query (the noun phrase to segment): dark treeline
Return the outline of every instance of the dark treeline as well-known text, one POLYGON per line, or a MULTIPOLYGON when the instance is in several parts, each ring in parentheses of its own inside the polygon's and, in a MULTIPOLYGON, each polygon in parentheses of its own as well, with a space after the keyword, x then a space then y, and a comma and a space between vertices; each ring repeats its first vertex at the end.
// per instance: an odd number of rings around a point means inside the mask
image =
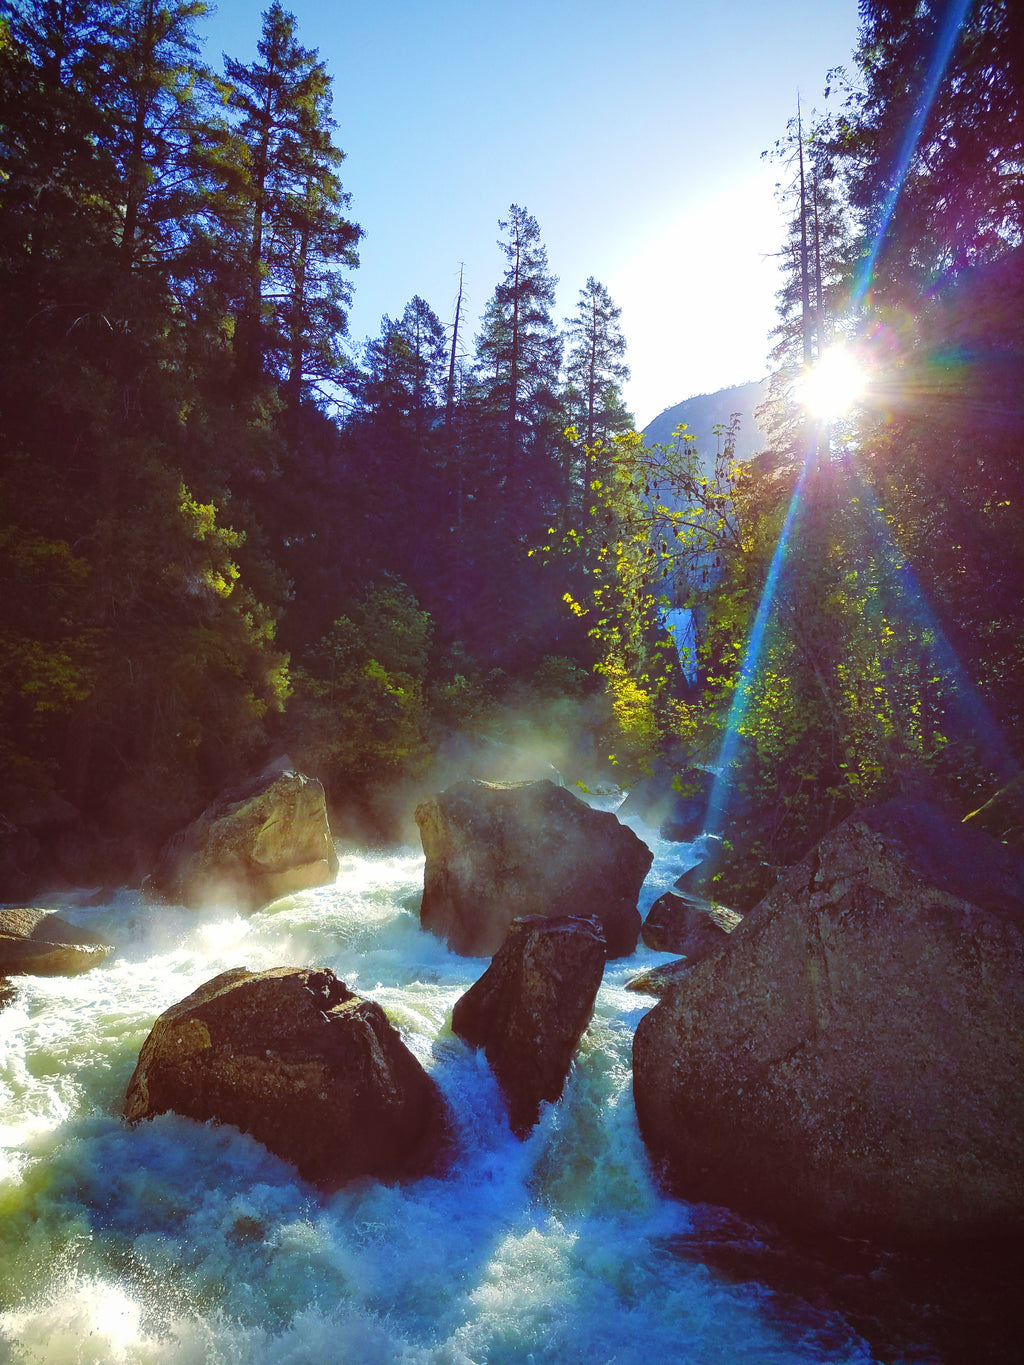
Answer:
POLYGON ((631 425, 617 387, 626 374, 617 310, 602 285, 589 279, 564 330, 553 319, 554 283, 535 218, 515 204, 499 227, 504 266, 475 338, 463 304, 444 321, 418 296, 352 359, 344 344, 361 228, 352 220, 332 114, 331 77, 279 4, 264 13, 256 61, 213 72, 201 59, 202 2, 139 0, 2 0, 0 15, 0 432, 3 523, 0 533, 0 784, 15 795, 56 790, 105 831, 161 837, 220 789, 282 749, 320 774, 337 802, 362 799, 373 784, 422 763, 436 728, 469 723, 498 702, 589 691, 594 646, 560 601, 575 567, 527 553, 580 516, 594 457, 564 435, 574 423, 593 448, 631 425))

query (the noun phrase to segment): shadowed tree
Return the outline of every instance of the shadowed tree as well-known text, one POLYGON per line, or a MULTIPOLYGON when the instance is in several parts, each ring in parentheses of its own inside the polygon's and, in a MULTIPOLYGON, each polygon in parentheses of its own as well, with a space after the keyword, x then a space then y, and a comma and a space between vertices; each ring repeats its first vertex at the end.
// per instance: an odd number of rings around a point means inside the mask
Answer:
POLYGON ((295 18, 276 3, 264 13, 257 60, 248 66, 226 57, 225 72, 231 87, 231 105, 238 115, 236 134, 246 144, 247 183, 243 193, 244 213, 239 251, 244 289, 236 343, 242 372, 247 381, 257 384, 270 371, 286 375, 292 404, 300 402, 305 375, 329 370, 336 358, 334 342, 344 329, 348 287, 337 275, 338 267, 350 268, 358 262, 353 251, 361 230, 343 216, 350 202, 336 175, 344 154, 333 145, 329 75, 316 53, 297 43, 295 18))
POLYGON ((498 243, 507 262, 504 275, 487 307, 477 345, 477 356, 490 407, 501 416, 504 432, 504 478, 510 487, 521 470, 523 454, 528 445, 542 445, 551 421, 561 356, 561 341, 550 318, 557 278, 550 272, 537 221, 522 207, 511 205, 509 218, 498 223, 506 238, 498 243))
POLYGON ((595 476, 606 471, 597 469, 598 446, 607 447, 614 435, 632 428, 632 417, 623 406, 619 387, 629 376, 629 368, 623 360, 626 344, 619 325, 621 310, 615 306, 606 287, 590 276, 581 290, 575 313, 567 320, 569 349, 567 376, 570 386, 569 413, 584 439, 584 465, 581 471, 580 505, 585 513, 590 504, 588 495, 595 476))
POLYGON ((1024 210, 1024 10, 1015 0, 863 0, 858 51, 859 85, 847 87, 848 95, 835 146, 845 163, 851 200, 869 245, 878 238, 872 289, 895 302, 942 277, 991 260, 1019 239, 1024 210))

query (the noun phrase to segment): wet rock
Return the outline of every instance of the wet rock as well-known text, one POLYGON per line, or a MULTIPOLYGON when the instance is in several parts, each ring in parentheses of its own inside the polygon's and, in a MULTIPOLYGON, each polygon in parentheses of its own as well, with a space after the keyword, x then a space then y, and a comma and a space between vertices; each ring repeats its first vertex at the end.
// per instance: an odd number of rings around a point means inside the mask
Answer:
POLYGON ((322 784, 289 768, 263 775, 247 786, 228 790, 192 824, 172 838, 162 850, 148 886, 177 903, 197 908, 224 904, 251 911, 281 896, 331 882, 337 874, 338 862, 328 822, 322 784))
POLYGON ((471 956, 489 956, 498 951, 514 918, 531 917, 593 916, 601 922, 610 958, 627 955, 635 949, 641 924, 636 900, 654 855, 614 814, 591 809, 570 792, 548 781, 504 785, 466 780, 418 806, 415 813, 426 857, 421 917, 422 926, 446 940, 455 952, 471 956))
POLYGON ((629 979, 625 984, 625 989, 658 997, 663 996, 684 974, 690 970, 693 964, 687 959, 678 959, 644 971, 629 979))
POLYGON ((80 822, 81 816, 79 810, 55 791, 39 789, 11 783, 3 788, 3 809, 5 818, 15 825, 26 828, 37 834, 70 827, 80 822))
POLYGON ((219 975, 159 1017, 143 1047, 126 1095, 125 1116, 132 1123, 168 1110, 202 1121, 212 1120, 235 1125, 296 1166, 305 1179, 330 1188, 364 1175, 389 1180, 422 1175, 442 1165, 448 1138, 446 1112, 439 1091, 376 1003, 357 997, 327 969, 280 968, 258 973, 237 968, 219 975))
POLYGON ((578 1042, 590 1019, 605 965, 606 951, 602 928, 597 920, 574 917, 517 919, 487 970, 454 1006, 452 1030, 474 1047, 483 1049, 508 1102, 511 1127, 519 1137, 525 1137, 538 1120, 541 1103, 559 1100, 578 1042))
POLYGON ((674 883, 675 889, 683 894, 726 903, 739 913, 747 913, 766 896, 778 879, 779 869, 766 863, 755 850, 765 840, 768 817, 763 811, 727 824, 728 840, 718 836, 705 835, 701 841, 699 862, 682 873, 674 883))
POLYGON ((654 902, 642 927, 641 934, 644 944, 654 950, 685 955, 692 965, 727 945, 728 937, 742 920, 742 914, 695 895, 667 892, 654 902))
POLYGON ((20 975, 63 976, 78 975, 104 962, 112 950, 102 937, 88 930, 73 926, 46 909, 14 907, 0 910, 0 976, 20 975))
POLYGON ((922 804, 900 801, 852 816, 785 876, 732 934, 728 950, 697 965, 639 1024, 634 1042, 634 1094, 642 1134, 671 1188, 681 1195, 794 1225, 910 1242, 1020 1234, 1024 1221, 1024 863, 1014 851, 922 804))

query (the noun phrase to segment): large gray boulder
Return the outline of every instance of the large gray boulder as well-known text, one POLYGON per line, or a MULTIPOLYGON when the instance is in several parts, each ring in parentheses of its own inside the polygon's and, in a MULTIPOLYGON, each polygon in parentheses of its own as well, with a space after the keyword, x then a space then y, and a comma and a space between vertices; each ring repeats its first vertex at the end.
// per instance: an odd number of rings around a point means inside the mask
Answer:
POLYGON ((107 959, 112 949, 98 934, 72 925, 45 908, 12 907, 0 910, 0 977, 16 975, 66 976, 77 975, 99 965, 107 959))
POLYGON ((547 780, 504 784, 464 780, 418 806, 415 813, 426 858, 421 924, 447 941, 455 952, 470 956, 490 956, 497 952, 515 918, 576 916, 596 917, 602 925, 609 958, 634 952, 641 927, 636 901, 653 857, 651 851, 611 813, 593 810, 570 792, 547 780))
POLYGON ((728 1205, 741 1212, 848 1234, 917 1242, 990 1234, 1019 1235, 1024 1225, 1024 861, 1005 846, 923 804, 896 802, 852 816, 809 854, 731 934, 727 948, 687 972, 638 1026, 634 1046, 634 1094, 641 1132, 670 1187, 687 1198, 728 1205))
POLYGON ((246 786, 228 790, 193 823, 173 837, 162 850, 148 885, 174 902, 197 908, 226 905, 248 912, 284 895, 331 882, 337 874, 338 860, 330 832, 322 784, 289 768, 267 773, 246 786))
POLYGON ((364 1175, 389 1180, 422 1175, 440 1167, 448 1139, 446 1112, 438 1088, 403 1042, 379 1005, 354 995, 327 969, 280 968, 257 973, 238 968, 221 974, 160 1015, 142 1049, 126 1095, 125 1116, 132 1123, 168 1110, 202 1121, 214 1120, 238 1127, 293 1164, 306 1179, 330 1188, 364 1175))
POLYGON ((483 1049, 508 1103, 511 1129, 524 1138, 539 1118, 541 1103, 559 1100, 578 1042, 591 1017, 606 958, 604 935, 597 920, 571 917, 531 918, 514 921, 502 946, 478 981, 455 1003, 452 1030, 472 1046, 483 1049))

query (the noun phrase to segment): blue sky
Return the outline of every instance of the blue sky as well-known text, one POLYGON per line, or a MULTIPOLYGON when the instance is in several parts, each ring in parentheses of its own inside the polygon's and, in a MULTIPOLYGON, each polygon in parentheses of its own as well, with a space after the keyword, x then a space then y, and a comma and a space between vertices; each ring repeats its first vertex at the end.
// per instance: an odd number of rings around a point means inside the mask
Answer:
MULTIPOLYGON (((352 196, 352 215, 365 231, 349 325, 353 347, 378 332, 382 314, 398 315, 417 292, 450 324, 463 263, 472 330, 502 272, 497 223, 516 202, 537 218, 553 272, 559 277, 557 321, 570 313, 589 274, 605 284, 620 307, 633 375, 625 396, 640 425, 683 398, 765 374, 783 222, 772 192, 782 170, 760 158, 794 115, 798 88, 806 108, 820 107, 828 69, 850 63, 857 27, 856 0, 676 0, 477 0, 379 0, 363 6, 282 0, 297 17, 299 41, 319 52, 333 78, 337 144, 347 153, 341 177, 352 196)), ((199 26, 209 63, 219 69, 221 51, 246 62, 253 59, 264 5, 224 0, 199 26)))

